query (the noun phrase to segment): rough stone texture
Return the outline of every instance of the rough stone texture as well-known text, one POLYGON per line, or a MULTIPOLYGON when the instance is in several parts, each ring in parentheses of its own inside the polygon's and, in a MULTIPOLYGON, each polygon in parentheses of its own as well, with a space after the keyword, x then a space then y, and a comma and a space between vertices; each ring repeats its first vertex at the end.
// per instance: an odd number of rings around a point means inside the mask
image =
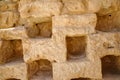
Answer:
POLYGON ((59 15, 60 13, 60 11, 62 7, 62 3, 59 2, 61 1, 55 0, 20 0, 19 6, 19 10, 21 18, 27 18, 28 21, 36 22, 40 22, 44 21, 49 20, 49 18, 53 17, 51 16, 59 15))
POLYGON ((37 65, 33 62, 34 63, 27 64, 22 61, 24 60, 16 60, 11 62, 10 62, 6 64, 0 66, 0 80, 10 80, 8 79, 13 80, 18 80, 16 79, 24 80, 28 80, 28 77, 29 75, 30 75, 35 72, 36 72, 37 65), (32 73, 30 73, 29 74, 28 76, 28 74, 27 70, 28 71, 29 70, 31 72, 32 70, 32 73), (32 66, 30 68, 32 69, 29 69, 29 66, 32 66), (36 66, 36 68, 33 67, 36 66))
POLYGON ((1 25, 0 23, 0 28, 6 28, 15 27, 16 23, 17 24, 19 16, 17 12, 7 11, 5 12, 0 12, 0 21, 1 25))
POLYGON ((120 9, 120 5, 119 7, 120 3, 120 1, 118 0, 62 0, 62 1, 64 5, 63 10, 63 14, 76 14, 91 13, 99 13, 99 15, 104 15, 110 13, 114 11, 116 11, 120 9))
POLYGON ((120 10, 120 0, 0 0, 0 80, 120 80, 120 10))
POLYGON ((0 11, 4 11, 11 10, 9 11, 13 10, 17 10, 18 6, 17 8, 17 3, 14 3, 13 1, 13 3, 9 1, 1 1, 0 4, 0 11))
POLYGON ((1 39, 10 40, 19 39, 28 38, 28 35, 26 33, 25 27, 21 26, 17 26, 19 27, 13 28, 1 29, 0 31, 0 35, 1 39))

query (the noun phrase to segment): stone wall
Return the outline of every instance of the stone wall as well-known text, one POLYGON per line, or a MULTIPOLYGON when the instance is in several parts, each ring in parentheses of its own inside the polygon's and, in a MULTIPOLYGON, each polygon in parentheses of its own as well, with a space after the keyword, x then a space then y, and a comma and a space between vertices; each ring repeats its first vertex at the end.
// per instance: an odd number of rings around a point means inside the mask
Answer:
POLYGON ((120 0, 0 0, 0 80, 120 80, 120 0))

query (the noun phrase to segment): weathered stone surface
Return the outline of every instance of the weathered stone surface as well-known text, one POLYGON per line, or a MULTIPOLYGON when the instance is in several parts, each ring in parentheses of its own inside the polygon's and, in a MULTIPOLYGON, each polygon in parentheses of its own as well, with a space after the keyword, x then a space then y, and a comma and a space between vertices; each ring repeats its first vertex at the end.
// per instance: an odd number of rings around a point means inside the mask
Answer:
POLYGON ((0 0, 0 80, 119 80, 120 78, 120 10, 120 0, 0 0))
POLYGON ((19 15, 17 12, 7 11, 5 12, 0 12, 0 30, 1 28, 5 28, 16 27, 14 26, 18 23, 19 15))
POLYGON ((63 51, 60 51, 60 48, 54 45, 57 45, 54 43, 53 42, 51 39, 41 39, 35 38, 37 39, 30 39, 23 41, 23 49, 24 53, 23 51, 24 55, 24 58, 25 62, 29 62, 41 59, 47 59, 53 62, 53 61, 57 61, 62 62, 60 61, 65 61, 65 56, 67 56, 63 53, 61 52, 65 52, 64 48, 63 51))
POLYGON ((0 29, 0 38, 6 40, 10 40, 19 39, 28 38, 27 34, 26 33, 25 27, 21 26, 14 28, 0 29))
POLYGON ((110 13, 114 11, 116 11, 120 9, 119 4, 120 6, 120 1, 118 0, 62 0, 64 5, 62 14, 76 14, 91 13, 98 13, 100 15, 104 15, 110 13))
POLYGON ((26 19, 32 22, 35 22, 40 23, 38 22, 49 20, 52 16, 59 15, 61 11, 62 3, 61 5, 60 1, 56 0, 43 0, 37 1, 39 0, 31 1, 33 0, 28 0, 24 1, 26 0, 21 0, 19 4, 19 10, 21 18, 28 18, 26 19))
POLYGON ((14 3, 6 1, 1 1, 0 4, 0 11, 5 11, 9 10, 10 11, 19 9, 18 8, 18 7, 17 3, 14 3))
POLYGON ((100 58, 105 56, 108 55, 112 55, 119 56, 120 54, 119 55, 120 51, 120 46, 119 48, 120 44, 118 43, 120 43, 119 39, 120 41, 120 33, 118 32, 107 32, 109 33, 104 32, 101 32, 91 35, 88 36, 88 52, 89 52, 88 56, 91 57, 94 59, 93 56, 96 57, 96 56, 100 57, 100 58))
POLYGON ((28 80, 27 75, 27 66, 24 62, 23 64, 23 61, 17 61, 9 63, 8 63, 4 65, 1 65, 0 68, 0 78, 1 80, 12 79, 12 78, 15 79, 28 80))
POLYGON ((90 33, 94 33, 94 29, 96 24, 96 15, 92 14, 91 13, 87 19, 85 18, 89 15, 74 16, 68 17, 70 16, 58 16, 53 18, 53 28, 52 32, 53 34, 51 38, 43 39, 45 38, 39 38, 33 39, 23 40, 24 58, 26 62, 30 62, 36 60, 43 59, 47 59, 53 62, 54 61, 60 62, 64 62, 66 59, 66 48, 65 37, 68 36, 72 36, 76 35, 78 36, 85 35, 90 33), (73 24, 72 21, 75 21, 73 24), (83 21, 86 20, 86 22, 83 21), (68 26, 66 25, 69 24, 68 26), (83 24, 85 25, 82 25, 83 24), (87 29, 88 28, 90 29, 87 29))
POLYGON ((36 71, 37 73, 38 67, 38 63, 34 62, 32 62, 28 64, 24 63, 23 60, 15 60, 17 61, 10 62, 3 65, 0 65, 0 80, 15 80, 13 79, 17 80, 16 79, 24 80, 28 80, 29 78, 27 77, 31 77, 36 71))
POLYGON ((100 63, 89 62, 86 58, 82 59, 81 59, 75 62, 75 61, 68 62, 64 63, 54 63, 53 66, 53 76, 54 80, 70 80, 76 78, 80 78, 78 77, 84 78, 99 79, 103 78, 102 77, 101 73, 100 72, 101 68, 100 65, 99 67, 100 63), (63 74, 64 73, 66 74, 63 74))
POLYGON ((69 16, 71 15, 65 15, 53 17, 53 36, 60 32, 61 33, 62 33, 68 36, 74 36, 74 35, 78 36, 87 34, 92 33, 94 33, 95 32, 94 27, 95 29, 97 19, 95 14, 86 14, 82 15, 75 15, 69 16))

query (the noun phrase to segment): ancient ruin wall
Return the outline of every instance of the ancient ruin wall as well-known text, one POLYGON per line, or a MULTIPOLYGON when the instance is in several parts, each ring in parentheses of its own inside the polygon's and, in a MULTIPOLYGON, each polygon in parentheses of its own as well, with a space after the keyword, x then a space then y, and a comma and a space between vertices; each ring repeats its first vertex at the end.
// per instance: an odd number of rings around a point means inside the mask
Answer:
POLYGON ((0 0, 0 80, 120 80, 120 10, 120 0, 0 0))

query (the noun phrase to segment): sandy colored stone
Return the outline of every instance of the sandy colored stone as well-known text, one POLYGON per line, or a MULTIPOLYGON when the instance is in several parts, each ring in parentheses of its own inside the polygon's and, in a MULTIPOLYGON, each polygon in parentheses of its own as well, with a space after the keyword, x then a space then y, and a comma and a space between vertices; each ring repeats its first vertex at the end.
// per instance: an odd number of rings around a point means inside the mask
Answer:
POLYGON ((0 29, 0 35, 1 39, 7 40, 11 40, 18 39, 28 38, 25 27, 21 26, 19 26, 14 28, 0 29))
POLYGON ((7 78, 7 80, 11 79, 12 80, 16 79, 25 80, 29 80, 28 76, 32 75, 33 72, 36 72, 37 67, 36 63, 31 63, 27 64, 22 61, 24 60, 15 60, 17 61, 10 62, 0 66, 0 79, 2 80, 6 80, 7 78), (31 72, 32 70, 32 73, 27 73, 30 72, 31 72))
POLYGON ((120 0, 0 0, 0 80, 120 80, 120 22, 120 0))
POLYGON ((17 12, 7 11, 5 12, 0 12, 0 21, 1 25, 0 23, 0 28, 6 28, 15 27, 17 23, 19 18, 19 14, 17 12))
POLYGON ((82 15, 71 15, 73 16, 69 15, 64 15, 53 17, 53 38, 54 36, 55 35, 60 32, 61 33, 62 33, 68 36, 75 36, 73 35, 79 36, 91 33, 94 33, 95 31, 96 21, 97 19, 95 14, 86 14, 82 15))
POLYGON ((17 3, 14 3, 5 1, 1 1, 0 4, 0 11, 5 11, 9 10, 10 11, 19 9, 18 8, 18 7, 17 3))
POLYGON ((23 49, 24 53, 23 51, 24 57, 25 62, 29 62, 41 59, 47 59, 53 62, 54 61, 61 61, 59 62, 64 61, 65 61, 65 54, 60 52, 63 52, 61 51, 60 51, 58 47, 54 46, 54 44, 51 39, 41 39, 35 38, 37 39, 30 39, 26 41, 23 41, 23 49), (57 52, 57 56, 56 54, 57 52))
POLYGON ((59 15, 61 11, 62 3, 61 5, 60 1, 56 0, 40 0, 41 1, 35 0, 36 1, 28 0, 30 1, 26 0, 21 0, 19 4, 19 10, 21 18, 26 18, 27 20, 31 22, 35 22, 40 23, 38 22, 49 20, 52 16, 59 15), (45 2, 47 1, 47 3, 45 2))
POLYGON ((92 13, 98 13, 100 15, 104 15, 110 13, 114 11, 116 11, 120 9, 119 4, 120 6, 120 1, 118 0, 62 0, 62 1, 64 5, 63 9, 62 14, 77 14, 92 13))
POLYGON ((100 72, 101 68, 100 65, 99 67, 100 63, 89 62, 86 58, 82 58, 76 61, 74 61, 63 63, 54 63, 53 66, 53 76, 54 80, 70 80, 76 78, 86 78, 97 79, 101 79, 102 77, 101 73, 100 72), (63 74, 64 73, 66 74, 63 74))
POLYGON ((24 80, 27 80, 27 65, 21 61, 14 61, 16 62, 9 63, 2 66, 0 66, 0 75, 1 73, 0 78, 2 80, 3 80, 12 78, 24 80), (13 72, 14 72, 14 73, 13 74, 13 72), (15 74, 15 72, 16 72, 16 73, 15 74))
POLYGON ((90 59, 94 59, 96 58, 93 58, 97 56, 101 58, 107 55, 112 55, 119 56, 120 54, 119 55, 120 52, 119 47, 120 49, 119 45, 120 41, 119 43, 120 36, 119 32, 107 32, 109 33, 103 32, 98 32, 98 33, 91 35, 88 36, 88 48, 87 52, 89 52, 88 56, 92 58, 90 59))
POLYGON ((88 15, 74 16, 68 17, 70 16, 58 16, 53 18, 53 27, 52 25, 53 31, 52 29, 53 33, 53 34, 51 38, 37 38, 33 39, 23 40, 24 58, 26 62, 29 62, 40 59, 47 59, 53 62, 54 61, 60 62, 64 62, 66 59, 66 48, 65 37, 68 35, 72 36, 75 35, 79 35, 77 36, 84 35, 85 35, 89 33, 93 33, 94 31, 96 20, 96 15, 92 14, 88 15), (83 26, 82 23, 84 23, 84 20, 86 20, 86 22, 83 26), (89 15, 90 17, 87 19, 85 18, 89 15), (59 22, 59 21, 64 21, 60 23, 59 22), (72 21, 75 21, 73 24, 72 21), (67 26, 65 25, 70 24, 67 26), (89 30, 86 29, 89 28, 89 30), (81 20, 81 23, 80 22, 81 20), (56 24, 57 23, 59 24, 56 24), (61 25, 62 24, 64 25, 61 25), (59 26, 60 25, 62 26, 59 26))

